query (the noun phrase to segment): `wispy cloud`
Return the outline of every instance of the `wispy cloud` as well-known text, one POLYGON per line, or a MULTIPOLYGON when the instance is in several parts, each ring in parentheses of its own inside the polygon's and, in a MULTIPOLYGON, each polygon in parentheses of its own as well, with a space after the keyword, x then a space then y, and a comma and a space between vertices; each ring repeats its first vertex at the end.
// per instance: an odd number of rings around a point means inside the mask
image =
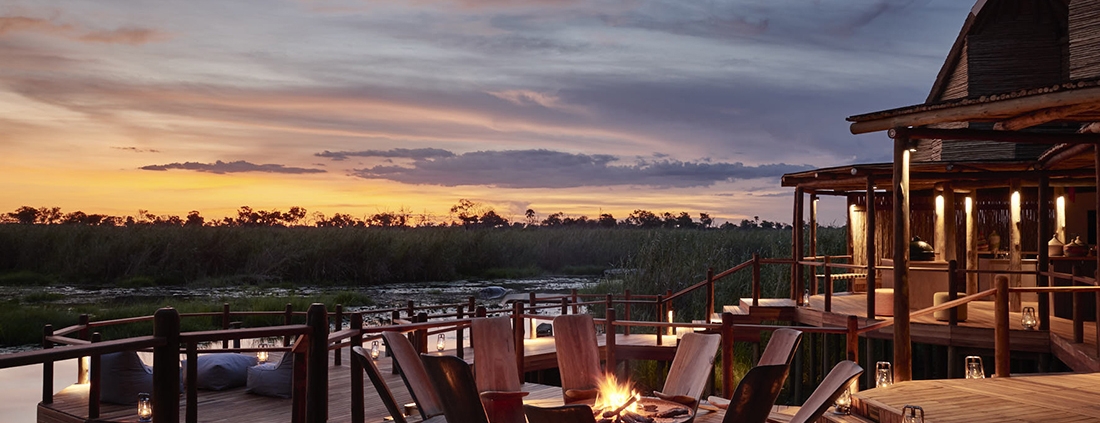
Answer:
POLYGON ((709 163, 702 161, 690 162, 664 159, 650 160, 638 160, 631 164, 617 165, 619 157, 602 154, 575 154, 540 149, 535 150, 483 151, 472 152, 431 160, 417 160, 410 166, 377 166, 354 170, 353 175, 369 179, 384 179, 411 184, 450 186, 477 185, 507 188, 563 188, 629 185, 665 188, 680 188, 709 186, 721 182, 761 178, 776 178, 784 173, 805 169, 808 167, 780 163, 755 166, 747 166, 741 163, 709 163))
POLYGON ((328 158, 335 161, 340 161, 345 160, 349 157, 368 157, 391 158, 403 158, 419 160, 423 160, 435 158, 453 157, 455 154, 446 150, 433 148, 407 149, 405 148, 396 148, 388 150, 341 151, 331 152, 327 150, 320 153, 316 153, 314 156, 328 158))
POLYGON ((0 16, 0 36, 21 32, 32 32, 53 35, 73 40, 98 43, 139 45, 168 38, 167 34, 152 29, 135 27, 122 27, 111 29, 91 29, 68 23, 58 22, 54 19, 50 19, 22 16, 0 16))
POLYGON ((138 153, 158 153, 161 151, 156 149, 140 148, 132 146, 128 146, 124 147, 120 146, 115 146, 110 148, 114 149, 138 153))
POLYGON ((201 163, 195 162, 173 163, 161 165, 150 165, 141 167, 142 170, 161 171, 165 171, 175 169, 220 174, 250 172, 293 174, 325 173, 326 171, 322 169, 314 169, 294 167, 289 167, 279 164, 255 164, 245 161, 224 162, 219 160, 214 163, 201 163))

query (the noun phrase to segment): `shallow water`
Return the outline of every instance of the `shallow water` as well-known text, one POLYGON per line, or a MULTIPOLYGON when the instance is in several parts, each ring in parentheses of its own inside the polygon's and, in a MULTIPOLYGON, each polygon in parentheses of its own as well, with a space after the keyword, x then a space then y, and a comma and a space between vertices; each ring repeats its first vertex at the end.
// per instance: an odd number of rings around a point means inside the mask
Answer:
MULTIPOLYGON (((598 280, 592 277, 549 277, 540 279, 389 284, 385 286, 360 288, 336 287, 307 287, 264 289, 262 295, 308 295, 334 291, 358 290, 375 298, 377 308, 404 306, 410 298, 421 305, 463 302, 470 296, 476 297, 483 288, 498 286, 508 289, 508 295, 491 300, 478 300, 482 305, 500 304, 511 298, 525 297, 531 292, 544 294, 563 293, 591 286, 598 280)), ((0 422, 34 422, 36 418, 36 407, 41 398, 42 365, 34 365, 0 370, 0 422)), ((60 302, 68 304, 94 303, 103 299, 125 297, 231 298, 258 295, 256 288, 233 287, 193 289, 164 287, 132 289, 128 288, 111 288, 93 289, 74 287, 57 287, 49 290, 66 296, 60 302)), ((55 363, 54 378, 55 392, 74 383, 76 379, 76 359, 55 363)), ((42 288, 0 287, 0 296, 19 296, 34 292, 40 292, 42 288)), ((0 349, 1 354, 37 348, 32 345, 0 349)), ((454 333, 447 333, 448 348, 453 348, 454 333)), ((152 361, 145 357, 147 363, 152 361)))

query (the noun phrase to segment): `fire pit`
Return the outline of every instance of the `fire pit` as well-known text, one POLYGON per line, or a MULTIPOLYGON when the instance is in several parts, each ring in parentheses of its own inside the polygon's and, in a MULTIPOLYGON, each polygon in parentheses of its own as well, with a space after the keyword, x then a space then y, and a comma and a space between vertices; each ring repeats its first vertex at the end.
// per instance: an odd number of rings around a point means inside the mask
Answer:
POLYGON ((629 383, 620 384, 613 375, 607 375, 605 379, 598 384, 599 393, 592 406, 595 417, 598 423, 681 423, 690 420, 693 415, 693 410, 685 405, 652 397, 643 397, 635 391, 629 383))

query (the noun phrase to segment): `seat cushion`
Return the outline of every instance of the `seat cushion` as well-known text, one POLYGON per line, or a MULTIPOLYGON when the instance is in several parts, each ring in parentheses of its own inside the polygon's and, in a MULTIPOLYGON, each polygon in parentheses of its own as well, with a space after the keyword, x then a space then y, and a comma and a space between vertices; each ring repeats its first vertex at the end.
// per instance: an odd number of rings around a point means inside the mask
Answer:
POLYGON ((247 368, 246 392, 259 395, 286 398, 291 398, 293 375, 293 354, 287 353, 279 363, 265 363, 247 368))
MULTIPOLYGON (((936 306, 940 305, 949 301, 949 292, 934 292, 933 305, 936 306)), ((958 321, 966 321, 968 318, 968 309, 967 304, 962 304, 954 308, 958 309, 957 316, 958 321)), ((947 321, 950 319, 949 314, 949 309, 947 310, 937 311, 933 313, 935 319, 941 321, 947 321)))
POLYGON ((152 368, 144 364, 135 350, 101 355, 100 359, 101 379, 101 391, 100 396, 101 402, 128 405, 133 405, 137 403, 138 393, 153 393, 153 381, 152 368))
MULTIPOLYGON (((257 364, 256 357, 246 355, 229 353, 204 354, 197 358, 197 376, 196 385, 198 389, 218 391, 247 385, 247 369, 257 364)), ((183 367, 186 368, 186 360, 183 367)))

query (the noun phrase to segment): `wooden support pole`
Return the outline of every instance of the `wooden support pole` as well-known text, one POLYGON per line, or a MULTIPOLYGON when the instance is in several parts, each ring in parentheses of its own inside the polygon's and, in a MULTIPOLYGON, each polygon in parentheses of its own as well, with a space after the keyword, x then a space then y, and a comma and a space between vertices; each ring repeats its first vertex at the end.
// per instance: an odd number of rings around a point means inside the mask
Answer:
MULTIPOLYGON (((342 304, 336 304, 335 306, 334 325, 335 331, 340 332, 343 328, 343 309, 342 304)), ((334 355, 334 366, 342 366, 342 359, 341 355, 342 351, 342 348, 336 348, 333 353, 334 355)))
MULTIPOLYGON (((460 358, 464 358, 464 336, 465 328, 461 326, 457 326, 455 331, 456 341, 456 356, 460 358)), ((460 320, 464 319, 465 315, 463 306, 457 306, 456 309, 456 318, 460 320)))
MULTIPOLYGON (((978 240, 977 223, 978 219, 977 190, 971 190, 967 195, 965 199, 966 229, 966 269, 978 269, 978 253, 977 248, 978 240)), ((978 280, 978 274, 974 273, 968 273, 966 277, 966 294, 971 295, 975 294, 979 291, 978 280)))
MULTIPOLYGON (((97 354, 90 357, 88 408, 88 418, 92 420, 100 418, 100 407, 102 388, 102 377, 101 356, 97 354)), ((90 342, 95 343, 100 342, 102 338, 100 332, 94 332, 91 337, 90 342)))
MULTIPOLYGON (((1095 206, 1097 211, 1094 224, 1096 225, 1100 225, 1100 193, 1097 193, 1095 201, 1095 206)), ((1094 148, 1094 166, 1100 166, 1100 145, 1096 145, 1094 148)), ((1097 254, 1096 259, 1096 271, 1093 275, 1094 279, 1100 283, 1100 278, 1096 278, 1100 275, 1100 254, 1097 254)), ((1095 171, 1095 177, 1096 187, 1100 187, 1100 167, 1094 167, 1095 171)), ((1100 329, 1100 318, 1096 322, 1099 331, 1100 329)), ((1100 240, 1100 234, 1092 234, 1095 235, 1097 240, 1100 240)), ((1100 226, 1094 226, 1098 232, 1100 230, 1100 226)), ((1097 309, 1100 309, 1100 301, 1096 305, 1097 309)), ((1100 345, 1098 345, 1098 349, 1100 349, 1100 345)))
MULTIPOLYGON (((1018 271, 1022 270, 1022 259, 1021 232, 1020 227, 1022 219, 1022 198, 1021 183, 1019 179, 1014 179, 1010 181, 1010 211, 1009 234, 1009 261, 1008 270, 1013 271, 1018 271)), ((1009 298, 1009 310, 1012 312, 1022 312, 1022 304, 1021 293, 1015 292, 1011 292, 1009 298)), ((1015 273, 1009 275, 1010 287, 1016 288, 1022 286, 1022 275, 1015 273)))
MULTIPOLYGON (((893 365, 895 382, 902 382, 912 380, 912 348, 910 332, 909 287, 909 265, 910 213, 909 170, 910 147, 908 138, 897 135, 894 139, 893 188, 893 228, 894 246, 893 251, 894 279, 894 360, 893 365)), ((891 136, 896 136, 895 131, 891 130, 891 136)))
POLYGON ((949 182, 943 184, 943 193, 944 205, 943 209, 944 221, 943 235, 945 241, 943 249, 943 261, 958 260, 957 247, 958 232, 956 198, 952 184, 949 182))
POLYGON ((311 328, 307 358, 306 423, 319 423, 327 421, 328 417, 328 354, 327 350, 329 329, 328 316, 325 306, 321 303, 312 303, 307 311, 307 325, 311 328))
POLYGON ((578 314, 579 307, 578 302, 578 290, 574 288, 575 289, 571 289, 571 298, 572 310, 572 314, 578 314))
MULTIPOLYGON (((293 308, 292 304, 288 302, 285 306, 284 313, 284 325, 291 325, 293 320, 293 308)), ((284 347, 289 347, 291 344, 293 338, 289 335, 285 336, 284 335, 283 344, 284 347)))
POLYGON ((524 337, 523 310, 523 304, 518 301, 513 303, 512 316, 513 322, 513 343, 516 356, 516 366, 520 384, 522 384, 524 379, 524 358, 523 344, 524 337))
POLYGON ((186 356, 185 381, 186 379, 185 389, 186 393, 185 398, 185 418, 187 423, 198 423, 197 398, 197 356, 197 342, 188 342, 186 348, 186 356))
POLYGON ((407 300, 406 309, 407 315, 410 320, 411 320, 416 316, 415 307, 415 302, 412 300, 407 300))
MULTIPOLYGON (((230 303, 223 303, 222 320, 222 329, 227 331, 230 327, 231 316, 230 309, 230 303)), ((229 344, 228 345, 229 339, 222 340, 222 348, 224 349, 228 348, 229 344)))
MULTIPOLYGON (((1042 174, 1039 178, 1038 197, 1038 238, 1039 242, 1038 249, 1037 269, 1041 272, 1049 270, 1050 264, 1049 252, 1044 243, 1048 236, 1053 233, 1051 217, 1051 190, 1049 184, 1049 177, 1042 174)), ((1042 291, 1038 296, 1039 330, 1049 330, 1050 321, 1050 294, 1042 291)), ((1037 274, 1036 285, 1040 287, 1047 287, 1052 285, 1049 277, 1037 274)))
POLYGON ((1009 339, 1009 292, 1008 287, 1009 281, 1007 276, 1003 275, 998 275, 995 279, 996 288, 995 321, 995 375, 1002 378, 1009 377, 1010 369, 1010 359, 1011 353, 1009 339))
MULTIPOLYGON (((43 361, 42 399, 41 403, 48 404, 52 404, 53 398, 54 362, 52 361, 43 361)), ((54 330, 52 324, 46 324, 43 328, 42 349, 53 349, 53 343, 47 339, 52 336, 54 330)))
POLYGON ((565 315, 569 314, 569 300, 567 297, 563 297, 562 299, 561 297, 561 315, 565 315))
MULTIPOLYGON (((486 317, 487 315, 487 311, 486 307, 482 306, 478 306, 475 313, 475 317, 482 318, 486 317)), ((473 341, 473 339, 471 339, 471 344, 473 341)))
POLYGON ((831 274, 831 267, 829 267, 829 257, 825 256, 824 277, 825 290, 824 305, 824 310, 831 313, 832 309, 833 280, 831 274))
POLYGON ((858 361, 858 352, 859 338, 858 333, 859 325, 857 316, 851 315, 847 316, 846 353, 846 359, 852 361, 858 361))
MULTIPOLYGON (((662 321, 663 316, 662 309, 664 295, 657 295, 655 302, 656 317, 656 321, 662 321)), ((656 345, 660 347, 663 343, 662 328, 656 328, 656 345)))
MULTIPOLYGON (((531 291, 530 296, 528 314, 533 315, 538 314, 536 293, 532 292, 531 291)), ((537 339, 537 321, 532 317, 529 321, 529 332, 528 339, 537 339)))
POLYGON ((714 270, 712 267, 708 267, 706 276, 707 286, 707 293, 705 314, 703 317, 704 321, 709 323, 715 311, 715 293, 714 274, 714 270))
MULTIPOLYGON (((1079 292, 1071 292, 1072 300, 1072 334, 1074 343, 1083 343, 1084 323, 1084 311, 1081 302, 1082 298, 1079 292)), ((1072 266, 1072 272, 1073 276, 1081 276, 1082 273, 1081 268, 1077 266, 1072 266)), ((1074 281, 1071 285, 1078 285, 1074 281)))
POLYGON ((817 214, 818 208, 818 195, 815 193, 810 193, 810 212, 808 229, 809 231, 808 247, 809 251, 809 256, 814 257, 818 257, 817 246, 817 234, 818 218, 817 214))
MULTIPOLYGON (((78 339, 91 340, 88 326, 90 319, 88 314, 81 314, 78 318, 78 324, 83 327, 78 333, 78 339)), ((77 384, 83 384, 88 383, 88 369, 85 368, 86 362, 82 358, 77 360, 77 384)))
POLYGON ((876 268, 877 264, 876 237, 876 208, 875 181, 872 176, 868 176, 866 183, 866 212, 865 225, 866 263, 867 269, 866 284, 867 296, 866 300, 867 316, 870 319, 875 319, 876 313, 875 293, 877 281, 876 268))
POLYGON ((169 307, 157 310, 154 314, 154 326, 153 335, 158 338, 164 339, 164 344, 153 349, 153 390, 151 394, 153 405, 153 423, 173 423, 179 421, 179 388, 180 384, 179 357, 180 343, 179 339, 180 329, 180 317, 178 311, 169 307))
MULTIPOLYGON (((953 259, 948 262, 948 301, 955 301, 958 297, 958 285, 957 283, 959 279, 958 266, 958 262, 953 259)), ((957 326, 958 322, 958 307, 953 307, 948 310, 949 316, 948 322, 949 326, 957 326)))
POLYGON ((796 187, 795 192, 794 206, 792 224, 792 258, 794 262, 792 266, 791 296, 795 301, 796 305, 800 306, 803 305, 804 280, 803 279, 803 267, 797 263, 804 258, 803 241, 803 225, 804 193, 802 187, 796 187))
POLYGON ((733 380, 734 354, 734 337, 733 314, 726 312, 722 312, 722 325, 720 330, 721 336, 721 345, 722 349, 721 353, 722 369, 722 387, 723 397, 727 399, 731 399, 735 385, 733 380))
MULTIPOLYGON (((365 423, 364 396, 364 369, 359 360, 352 356, 350 362, 350 369, 351 393, 352 405, 351 410, 353 423, 365 423)), ((350 327, 357 331, 350 339, 351 347, 363 347, 363 316, 361 312, 351 314, 350 327)))
MULTIPOLYGON (((624 297, 625 301, 624 308, 624 320, 631 321, 631 291, 627 288, 624 292, 624 297)), ((630 326, 624 326, 623 329, 624 335, 630 335, 630 326)))
POLYGON ((759 253, 753 253, 752 258, 753 262, 752 269, 752 306, 755 307, 759 306, 759 302, 761 297, 762 286, 761 277, 761 265, 759 253))
POLYGON ((612 307, 607 310, 605 318, 605 355, 606 359, 605 370, 607 374, 617 375, 618 364, 616 350, 616 331, 614 325, 616 318, 616 310, 612 307))
MULTIPOLYGON (((427 353, 429 344, 428 339, 428 331, 426 328, 422 328, 415 331, 419 353, 427 353)), ((415 321, 421 323, 428 322, 428 316, 427 312, 419 312, 416 317, 415 321)))

